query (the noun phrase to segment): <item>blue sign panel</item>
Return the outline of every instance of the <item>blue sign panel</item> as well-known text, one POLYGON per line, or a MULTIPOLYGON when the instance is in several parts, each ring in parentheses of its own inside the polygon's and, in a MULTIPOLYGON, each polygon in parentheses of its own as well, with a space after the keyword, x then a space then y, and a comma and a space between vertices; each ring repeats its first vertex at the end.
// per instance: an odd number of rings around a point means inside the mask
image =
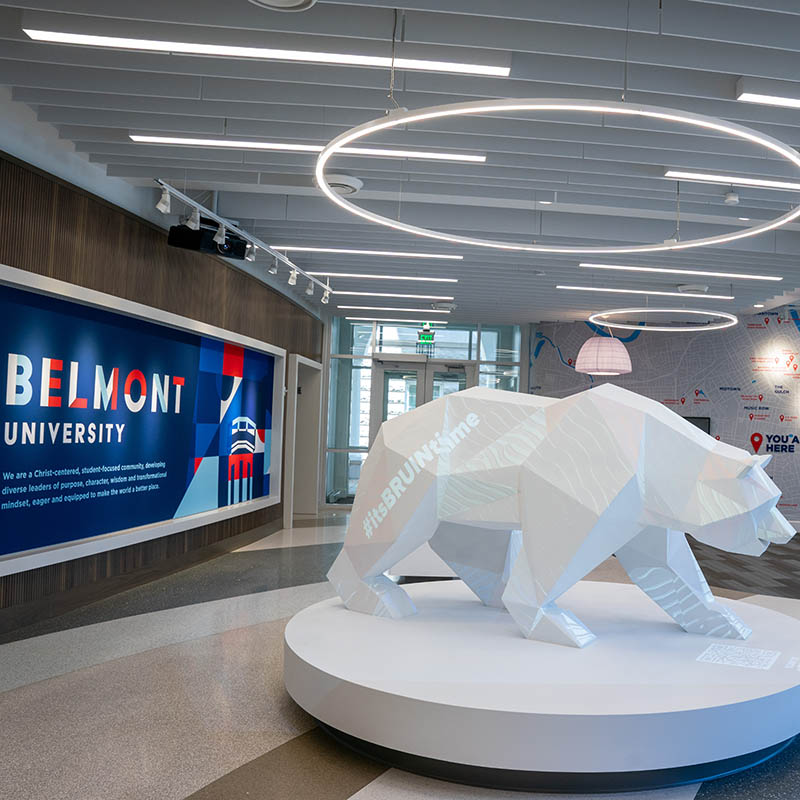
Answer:
POLYGON ((273 392, 275 357, 269 354, 69 301, 0 285, 0 401, 3 440, 0 449, 0 554, 17 553, 220 508, 269 495, 273 392))

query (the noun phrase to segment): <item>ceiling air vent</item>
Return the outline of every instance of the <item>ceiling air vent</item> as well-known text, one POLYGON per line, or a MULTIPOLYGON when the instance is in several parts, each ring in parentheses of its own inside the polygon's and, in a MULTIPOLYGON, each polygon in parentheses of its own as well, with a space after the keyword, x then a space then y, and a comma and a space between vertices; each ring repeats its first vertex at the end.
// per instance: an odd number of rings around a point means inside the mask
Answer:
POLYGON ((248 0, 253 4, 265 9, 277 11, 303 11, 309 9, 315 4, 316 0, 248 0))

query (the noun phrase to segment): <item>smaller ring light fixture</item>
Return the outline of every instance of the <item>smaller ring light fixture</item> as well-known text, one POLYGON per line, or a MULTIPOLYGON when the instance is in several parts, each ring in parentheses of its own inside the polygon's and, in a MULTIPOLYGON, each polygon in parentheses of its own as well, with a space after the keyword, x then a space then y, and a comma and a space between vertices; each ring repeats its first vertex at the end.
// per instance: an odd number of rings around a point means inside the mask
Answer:
POLYGON ((632 369, 630 357, 623 343, 612 335, 608 336, 597 335, 587 340, 582 346, 578 354, 575 364, 575 372, 601 376, 612 376, 630 373, 632 369))
POLYGON ((629 308, 613 309, 593 314, 588 318, 591 323, 609 328, 644 331, 681 332, 692 332, 718 330, 734 326, 738 323, 738 318, 734 315, 723 311, 675 308, 661 308, 635 307, 629 308), (651 314, 699 317, 705 317, 708 321, 695 324, 667 325, 636 324, 613 320, 624 315, 628 318, 635 315, 646 317, 651 314))
POLYGON ((594 246, 567 246, 555 244, 529 244, 459 235, 404 223, 361 208, 335 192, 325 175, 327 161, 347 146, 380 132, 433 119, 526 111, 543 112, 583 112, 595 114, 660 120, 720 134, 750 143, 763 149, 765 155, 776 155, 795 167, 800 168, 800 154, 791 146, 753 129, 710 116, 691 113, 671 108, 612 101, 539 98, 521 99, 505 99, 472 101, 417 109, 396 111, 378 119, 354 127, 331 140, 319 154, 315 169, 315 181, 327 198, 349 213, 374 223, 415 235, 459 244, 513 251, 573 254, 644 253, 687 249, 730 242, 776 229, 800 217, 800 206, 796 206, 786 213, 770 221, 724 234, 682 241, 668 240, 640 245, 594 246))

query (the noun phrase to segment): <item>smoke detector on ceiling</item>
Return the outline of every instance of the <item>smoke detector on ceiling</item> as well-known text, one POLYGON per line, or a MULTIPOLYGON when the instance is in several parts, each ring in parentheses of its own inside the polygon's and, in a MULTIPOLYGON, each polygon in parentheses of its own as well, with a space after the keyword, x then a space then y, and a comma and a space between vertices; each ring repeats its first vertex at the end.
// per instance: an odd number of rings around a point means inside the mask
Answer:
POLYGON ((249 0, 249 2, 259 7, 270 10, 279 11, 287 11, 291 12, 298 11, 304 11, 310 8, 315 4, 316 0, 249 0))
POLYGON ((328 184, 333 191, 340 195, 348 196, 356 194, 363 186, 363 181, 356 177, 350 175, 334 173, 326 175, 328 184))
POLYGON ((724 204, 729 205, 739 205, 739 197, 738 193, 733 191, 728 191, 724 196, 724 204))

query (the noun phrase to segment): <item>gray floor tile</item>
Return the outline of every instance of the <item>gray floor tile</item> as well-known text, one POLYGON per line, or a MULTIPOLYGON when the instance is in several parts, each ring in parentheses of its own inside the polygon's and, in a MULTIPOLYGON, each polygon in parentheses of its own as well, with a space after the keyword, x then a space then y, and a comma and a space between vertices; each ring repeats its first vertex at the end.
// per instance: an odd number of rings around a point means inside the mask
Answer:
POLYGON ((763 764, 732 776, 704 783, 697 796, 697 800, 797 800, 800 796, 800 740, 796 740, 787 749, 763 764))
POLYGON ((324 581, 327 571, 341 548, 340 542, 294 548, 280 548, 227 554, 174 574, 115 595, 95 603, 3 635, 0 639, 0 644, 25 638, 129 616, 231 597, 324 581))

